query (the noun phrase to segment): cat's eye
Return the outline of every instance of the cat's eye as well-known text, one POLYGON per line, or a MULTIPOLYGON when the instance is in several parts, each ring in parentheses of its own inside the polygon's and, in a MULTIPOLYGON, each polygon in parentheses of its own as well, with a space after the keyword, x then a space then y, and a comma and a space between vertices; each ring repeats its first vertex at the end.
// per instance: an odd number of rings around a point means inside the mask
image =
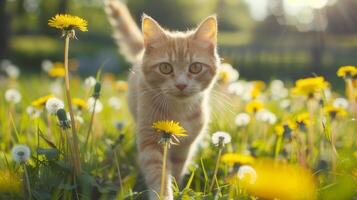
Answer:
POLYGON ((158 67, 159 67, 160 72, 163 74, 169 74, 173 72, 173 66, 172 68, 171 64, 167 63, 163 62, 165 63, 160 63, 158 67))
POLYGON ((197 74, 201 72, 203 68, 204 63, 203 65, 203 63, 196 62, 192 64, 191 64, 189 68, 189 72, 193 74, 197 74))

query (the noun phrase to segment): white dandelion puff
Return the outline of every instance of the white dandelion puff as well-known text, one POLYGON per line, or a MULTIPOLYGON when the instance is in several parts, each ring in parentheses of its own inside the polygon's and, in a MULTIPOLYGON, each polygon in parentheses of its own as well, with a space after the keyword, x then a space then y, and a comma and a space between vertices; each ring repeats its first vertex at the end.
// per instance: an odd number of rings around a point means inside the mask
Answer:
POLYGON ((280 107, 284 109, 286 109, 290 107, 291 103, 292 102, 288 99, 284 99, 280 101, 280 107))
POLYGON ((244 181, 250 184, 254 184, 256 182, 257 178, 257 174, 253 167, 252 167, 248 165, 244 165, 240 167, 237 174, 238 178, 240 181, 244 181))
POLYGON ((26 109, 27 114, 32 118, 38 118, 41 114, 42 111, 38 109, 36 109, 36 108, 32 106, 28 106, 26 109))
POLYGON ((222 63, 219 67, 219 74, 220 74, 224 75, 221 77, 219 77, 228 83, 230 83, 236 81, 239 77, 239 72, 234 68, 233 68, 231 64, 227 63, 222 63))
POLYGON ((56 81, 54 82, 50 85, 50 89, 51 93, 55 94, 53 95, 61 96, 63 92, 62 85, 62 83, 60 81, 56 81))
POLYGON ((88 88, 94 87, 94 85, 95 85, 97 81, 96 80, 93 76, 90 76, 84 80, 84 85, 88 88))
POLYGON ((44 72, 49 72, 53 67, 53 63, 49 60, 43 60, 41 64, 41 67, 44 72))
POLYGON ((95 99, 96 98, 90 97, 87 102, 88 106, 88 110, 89 112, 93 112, 93 108, 95 111, 97 113, 98 113, 102 111, 103 109, 103 104, 101 103, 99 99, 98 98, 95 106, 95 109, 94 109, 95 99))
POLYGON ((267 110, 264 109, 259 111, 256 114, 256 118, 258 121, 265 122, 271 124, 275 124, 277 120, 277 118, 275 114, 267 110))
POLYGON ((240 113, 236 116, 235 120, 235 124, 239 127, 242 127, 248 125, 250 121, 250 116, 246 113, 240 113))
MULTIPOLYGON (((84 122, 84 119, 79 115, 75 115, 74 117, 76 122, 80 123, 81 124, 85 123, 84 122)), ((67 112, 67 118, 70 122, 71 121, 71 117, 69 112, 67 112)))
POLYGON ((113 109, 118 110, 120 109, 122 105, 121 100, 117 97, 113 97, 115 96, 111 97, 108 99, 108 103, 113 109))
POLYGON ((344 98, 336 98, 333 102, 333 106, 339 108, 347 109, 349 105, 348 101, 344 98))
POLYGON ((288 96, 289 92, 287 88, 285 88, 284 83, 280 80, 273 80, 270 85, 270 90, 272 99, 276 100, 280 99, 285 98, 288 96))
POLYGON ((220 142, 221 140, 222 142, 222 144, 227 144, 231 142, 231 137, 229 133, 221 131, 217 131, 219 132, 216 132, 212 135, 211 140, 213 144, 218 146, 220 142))
POLYGON ((31 155, 31 151, 29 147, 26 145, 17 145, 12 148, 12 156, 14 161, 21 164, 26 163, 29 159, 31 155))
POLYGON ((20 70, 15 65, 10 62, 12 61, 6 60, 5 60, 1 62, 1 66, 3 70, 10 78, 14 78, 14 79, 18 78, 18 77, 20 74, 20 70))
POLYGON ((49 113, 54 114, 56 114, 59 109, 63 109, 64 107, 64 102, 57 98, 51 98, 47 100, 46 105, 46 109, 49 113))
POLYGON ((238 96, 242 95, 246 89, 246 84, 242 81, 237 81, 229 84, 227 89, 229 93, 234 94, 238 96))
POLYGON ((5 94, 5 98, 7 102, 11 103, 16 104, 20 102, 22 97, 20 92, 16 89, 9 89, 7 90, 6 90, 5 94))

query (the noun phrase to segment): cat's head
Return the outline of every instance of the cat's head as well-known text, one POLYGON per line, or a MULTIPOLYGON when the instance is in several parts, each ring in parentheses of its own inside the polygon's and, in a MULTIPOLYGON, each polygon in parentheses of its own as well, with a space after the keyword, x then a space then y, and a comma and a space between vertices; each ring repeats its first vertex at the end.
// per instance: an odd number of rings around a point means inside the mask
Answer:
POLYGON ((178 99, 186 99, 202 92, 209 88, 215 80, 218 65, 220 61, 216 50, 217 42, 217 21, 215 16, 211 16, 204 20, 195 30, 184 32, 172 32, 165 30, 152 18, 144 15, 142 21, 142 29, 145 49, 142 61, 142 69, 143 75, 148 85, 152 88, 160 90, 164 95, 178 99))

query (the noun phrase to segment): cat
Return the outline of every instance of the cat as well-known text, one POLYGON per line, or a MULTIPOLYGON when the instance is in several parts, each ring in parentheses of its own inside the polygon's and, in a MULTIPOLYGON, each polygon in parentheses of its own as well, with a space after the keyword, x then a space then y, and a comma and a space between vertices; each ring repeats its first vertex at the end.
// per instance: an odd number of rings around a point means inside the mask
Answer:
POLYGON ((217 50, 217 20, 215 15, 209 16, 198 25, 196 29, 184 32, 164 30, 154 19, 147 15, 143 14, 141 30, 137 27, 126 6, 118 1, 108 0, 104 5, 111 25, 114 30, 114 36, 119 46, 120 51, 133 66, 129 76, 129 83, 128 100, 130 110, 136 122, 138 157, 140 167, 144 175, 146 184, 150 190, 148 199, 153 200, 159 198, 162 168, 163 150, 162 145, 158 143, 160 136, 152 127, 153 122, 161 120, 173 120, 179 122, 187 132, 188 136, 179 138, 180 144, 171 146, 169 150, 164 196, 164 200, 173 200, 173 193, 171 187, 173 176, 177 182, 181 181, 187 165, 194 154, 197 145, 205 132, 209 119, 209 109, 208 102, 210 91, 216 80, 220 60, 217 50))

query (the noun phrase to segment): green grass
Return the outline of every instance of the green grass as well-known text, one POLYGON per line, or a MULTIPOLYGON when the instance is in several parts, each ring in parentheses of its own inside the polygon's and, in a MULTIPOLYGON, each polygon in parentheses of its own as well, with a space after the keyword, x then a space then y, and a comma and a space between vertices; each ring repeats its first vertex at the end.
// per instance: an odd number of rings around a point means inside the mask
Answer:
MULTIPOLYGON (((137 153, 135 142, 135 125, 129 113, 126 101, 126 92, 120 92, 114 89, 112 79, 103 78, 103 87, 100 99, 104 106, 103 112, 95 114, 92 134, 89 145, 85 146, 84 142, 88 127, 91 113, 85 110, 76 113, 84 118, 84 123, 78 127, 82 168, 82 174, 74 179, 71 167, 61 141, 64 132, 57 124, 57 117, 44 112, 37 118, 31 118, 25 111, 33 100, 50 93, 53 85, 59 83, 62 88, 56 96, 64 101, 63 80, 49 79, 46 74, 42 74, 27 76, 23 74, 19 80, 4 79, 0 87, 1 94, 0 103, 0 171, 9 171, 15 174, 12 178, 21 182, 24 186, 3 191, 0 187, 0 199, 16 199, 29 198, 25 189, 24 174, 23 168, 12 160, 11 149, 18 144, 26 144, 31 148, 32 156, 26 164, 29 174, 32 199, 101 199, 139 199, 144 197, 147 190, 143 183, 143 179, 136 161, 137 153), (8 88, 18 88, 22 95, 21 103, 13 105, 5 101, 3 95, 8 88), (120 98, 123 106, 117 111, 108 104, 108 99, 113 96, 120 98), (118 123, 125 124, 119 128, 118 123)), ((261 95, 265 108, 276 114, 277 120, 276 124, 269 124, 256 120, 253 114, 249 114, 253 120, 246 128, 237 127, 234 122, 236 114, 244 111, 244 107, 248 102, 239 97, 226 92, 227 85, 219 84, 215 87, 211 100, 212 114, 209 128, 182 185, 174 184, 175 199, 250 199, 256 197, 267 198, 271 197, 240 185, 229 183, 230 177, 234 177, 240 165, 248 164, 255 168, 257 163, 269 163, 266 158, 274 160, 276 165, 302 165, 312 174, 317 188, 315 197, 310 195, 309 199, 347 199, 356 198, 356 184, 357 175, 356 154, 357 144, 355 138, 357 125, 352 118, 352 114, 334 119, 329 127, 336 136, 335 146, 339 155, 335 160, 322 123, 325 116, 318 105, 313 114, 314 143, 312 152, 307 153, 308 158, 304 159, 297 156, 304 152, 308 131, 304 129, 292 131, 293 136, 285 135, 281 140, 281 145, 277 147, 279 137, 276 133, 275 126, 294 118, 297 114, 307 111, 306 102, 303 98, 292 96, 286 97, 292 101, 292 106, 287 110, 280 107, 280 100, 273 100, 269 88, 263 89, 261 95), (217 184, 212 192, 208 191, 214 169, 218 148, 210 143, 210 135, 217 131, 225 131, 231 134, 233 141, 224 148, 223 153, 235 152, 241 154, 250 153, 256 163, 237 163, 233 166, 221 163, 218 170, 217 184)), ((85 87, 82 78, 73 76, 71 82, 72 97, 77 97, 86 100, 93 91, 85 87)), ((273 185, 279 183, 283 189, 293 182, 279 182, 279 180, 271 180, 273 185)), ((11 184, 0 177, 0 184, 11 184)), ((333 92, 333 98, 344 95, 333 92)), ((275 188, 268 187, 264 190, 275 191, 275 188)), ((299 194, 291 194, 291 198, 299 196, 299 194)), ((293 178, 286 175, 285 180, 293 178)))

